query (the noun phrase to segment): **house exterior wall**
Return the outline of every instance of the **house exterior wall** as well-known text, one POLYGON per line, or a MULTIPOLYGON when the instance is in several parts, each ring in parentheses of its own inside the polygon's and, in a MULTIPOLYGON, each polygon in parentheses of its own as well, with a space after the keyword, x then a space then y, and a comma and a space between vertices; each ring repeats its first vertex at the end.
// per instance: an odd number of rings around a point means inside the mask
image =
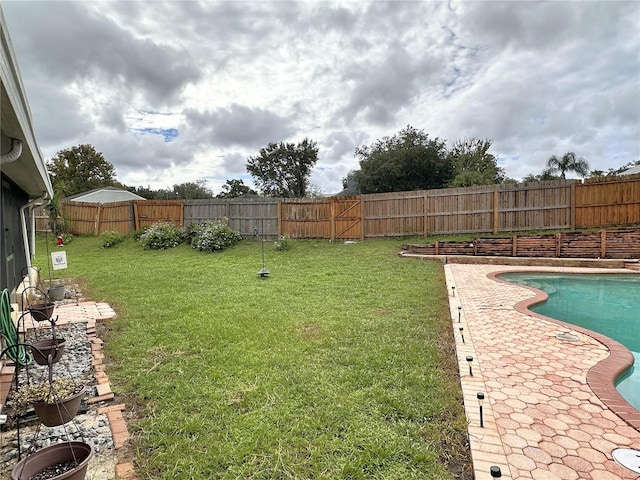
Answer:
POLYGON ((20 214, 20 208, 28 202, 29 197, 26 193, 7 177, 0 173, 1 188, 0 195, 0 226, 2 233, 0 245, 0 290, 7 288, 11 293, 22 280, 22 274, 26 267, 26 256, 22 236, 20 214))

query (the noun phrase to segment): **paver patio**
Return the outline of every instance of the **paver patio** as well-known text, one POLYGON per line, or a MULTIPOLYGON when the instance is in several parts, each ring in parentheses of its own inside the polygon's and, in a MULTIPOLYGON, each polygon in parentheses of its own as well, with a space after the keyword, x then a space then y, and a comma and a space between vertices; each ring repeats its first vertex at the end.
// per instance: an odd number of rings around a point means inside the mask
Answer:
POLYGON ((580 273, 603 272, 599 269, 559 267, 516 267, 512 266, 447 264, 445 269, 462 384, 475 477, 479 480, 490 477, 490 466, 500 466, 503 479, 593 480, 638 479, 639 475, 621 466, 613 459, 611 452, 617 448, 640 449, 640 432, 629 413, 626 420, 615 414, 594 392, 587 380, 589 370, 609 356, 609 349, 580 329, 575 329, 519 311, 514 306, 522 301, 536 296, 529 288, 491 280, 489 274, 506 271, 547 271, 580 273), (556 334, 570 332, 578 336, 578 341, 569 342, 556 338, 556 334), (477 392, 484 392, 483 413, 484 428, 481 427, 477 392), (470 373, 466 358, 473 356, 470 373))

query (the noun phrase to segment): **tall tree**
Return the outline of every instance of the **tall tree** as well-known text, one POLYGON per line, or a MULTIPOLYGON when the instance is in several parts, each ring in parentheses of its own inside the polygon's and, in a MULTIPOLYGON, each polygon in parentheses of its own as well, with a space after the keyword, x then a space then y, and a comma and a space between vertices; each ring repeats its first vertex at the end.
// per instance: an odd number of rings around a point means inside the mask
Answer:
POLYGON ((227 181, 221 187, 223 191, 216 196, 219 198, 235 198, 244 195, 251 194, 255 195, 257 193, 248 186, 244 184, 243 179, 232 179, 227 181))
POLYGON ((587 176, 589 172, 589 163, 583 158, 577 158, 575 152, 567 152, 560 158, 554 155, 549 158, 546 163, 547 169, 552 173, 560 172, 560 178, 565 179, 566 172, 572 171, 576 173, 581 177, 587 176))
POLYGON ((318 159, 318 148, 316 143, 306 138, 296 145, 292 143, 270 143, 267 147, 260 150, 259 155, 249 158, 246 165, 247 172, 253 176, 256 185, 262 194, 267 196, 301 198, 306 196, 311 171, 318 159))
POLYGON ((91 144, 83 144, 59 151, 47 164, 47 168, 52 177, 52 182, 55 190, 67 196, 102 187, 112 186, 123 187, 115 178, 115 167, 103 157, 102 153, 96 151, 91 144))
POLYGON ((166 198, 166 191, 162 190, 154 190, 150 188, 150 186, 145 187, 141 186, 136 187, 128 186, 127 185, 126 189, 131 192, 141 196, 148 200, 158 199, 162 198, 166 198), (158 194, 162 191, 162 195, 158 194))
POLYGON ((559 180, 559 177, 552 172, 552 171, 545 167, 541 173, 537 175, 533 174, 529 174, 522 178, 522 182, 525 183, 535 182, 559 180))
POLYGON ((408 126, 392 137, 385 137, 369 146, 363 146, 356 149, 355 155, 359 160, 360 169, 353 172, 353 178, 357 185, 358 190, 363 193, 378 193, 421 189, 442 188, 450 181, 452 170, 447 158, 445 142, 439 138, 431 139, 427 134, 412 127, 408 126))
POLYGON ((214 196, 211 190, 206 185, 206 180, 202 179, 199 179, 194 182, 185 182, 181 184, 177 184, 173 186, 172 197, 179 199, 206 199, 213 198, 214 196))
POLYGON ((448 157, 453 169, 453 178, 449 185, 453 187, 463 187, 475 185, 488 185, 501 183, 505 177, 504 169, 498 167, 496 157, 489 152, 491 145, 491 141, 487 139, 481 139, 473 138, 471 139, 458 140, 449 153, 448 157))

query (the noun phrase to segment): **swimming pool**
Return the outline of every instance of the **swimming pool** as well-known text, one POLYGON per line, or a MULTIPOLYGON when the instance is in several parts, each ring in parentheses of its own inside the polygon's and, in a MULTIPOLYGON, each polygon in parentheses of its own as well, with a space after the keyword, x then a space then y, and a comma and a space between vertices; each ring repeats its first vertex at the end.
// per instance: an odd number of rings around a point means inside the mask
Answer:
POLYGON ((547 301, 530 307, 533 312, 579 326, 605 335, 626 346, 633 353, 635 360, 634 365, 616 380, 616 388, 625 399, 635 408, 640 411, 640 275, 634 274, 562 274, 530 272, 526 273, 505 273, 497 276, 502 280, 529 286, 545 292, 549 297, 547 301))

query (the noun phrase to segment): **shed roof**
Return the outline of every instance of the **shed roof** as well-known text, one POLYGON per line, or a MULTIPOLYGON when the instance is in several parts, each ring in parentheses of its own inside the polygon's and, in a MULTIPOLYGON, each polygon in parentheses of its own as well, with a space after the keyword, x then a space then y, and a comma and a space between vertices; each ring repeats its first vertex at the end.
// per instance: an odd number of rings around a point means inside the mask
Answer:
POLYGON ((631 167, 620 174, 625 175, 640 174, 640 165, 638 165, 631 167))
POLYGON ((111 203, 134 200, 145 200, 145 198, 129 191, 113 187, 104 187, 92 190, 64 198, 68 201, 94 203, 111 203))

